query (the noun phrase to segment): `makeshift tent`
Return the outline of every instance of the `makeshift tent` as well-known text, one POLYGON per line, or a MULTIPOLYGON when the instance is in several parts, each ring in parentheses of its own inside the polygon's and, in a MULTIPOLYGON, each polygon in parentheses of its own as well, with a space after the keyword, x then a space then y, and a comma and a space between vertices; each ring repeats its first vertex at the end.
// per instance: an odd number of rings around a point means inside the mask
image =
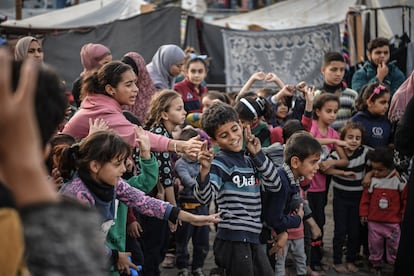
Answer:
POLYGON ((140 14, 141 6, 148 4, 142 0, 124 0, 120 1, 116 0, 94 0, 70 7, 27 18, 22 20, 8 20, 0 24, 1 31, 8 33, 24 32, 31 31, 35 33, 44 32, 50 32, 50 30, 58 30, 80 28, 90 27, 120 20, 127 19, 140 14))
MULTIPOLYGON (((402 34, 401 30, 411 33, 411 24, 413 13, 399 7, 389 8, 384 6, 398 3, 398 1, 388 0, 359 1, 353 0, 342 1, 328 0, 290 0, 280 2, 265 8, 204 23, 202 29, 202 43, 211 59, 214 70, 210 71, 207 83, 226 83, 228 87, 235 87, 226 90, 235 90, 246 82, 249 76, 257 70, 267 71, 274 70, 290 83, 299 81, 299 77, 316 85, 320 84, 321 79, 314 76, 320 76, 321 58, 327 50, 343 51, 350 66, 355 66, 365 58, 365 43, 377 35, 389 38, 393 35, 402 34), (327 28, 334 25, 338 26, 340 32, 331 31, 329 40, 332 44, 318 38, 324 45, 320 44, 316 41, 311 41, 313 35, 301 37, 297 35, 301 30, 312 35, 312 28, 320 29, 321 25, 327 28), (320 51, 310 51, 314 56, 303 55, 300 42, 312 48, 316 46, 320 51), (292 48, 280 45, 284 43, 270 43, 274 37, 285 39, 284 45, 292 45, 292 48), (306 65, 306 73, 298 67, 306 65), (367 1, 365 6, 355 4, 367 1), (354 16, 350 22, 350 13, 354 16), (289 37, 289 33, 296 35, 289 37), (369 32, 365 29, 374 29, 369 32)), ((405 1, 401 0, 399 4, 403 5, 414 0, 405 1)), ((405 66, 400 64, 404 72, 405 66)), ((259 83, 261 87, 267 84, 259 83)))
MULTIPOLYGON (((283 1, 265 8, 246 13, 204 23, 202 30, 202 42, 205 46, 207 54, 211 57, 211 66, 217 66, 216 62, 221 62, 223 66, 210 71, 207 83, 226 83, 228 91, 237 91, 248 79, 254 73, 260 71, 277 73, 283 80, 290 84, 295 84, 301 81, 306 81, 310 84, 320 85, 322 80, 320 72, 321 63, 323 54, 328 51, 340 51, 341 44, 339 24, 345 20, 348 9, 357 1, 353 0, 340 1, 328 0, 318 0, 314 1, 300 0, 293 1, 283 1), (253 26, 255 30, 249 30, 253 26), (261 32, 256 29, 263 29, 261 32)), ((259 87, 267 84, 258 82, 259 87)))

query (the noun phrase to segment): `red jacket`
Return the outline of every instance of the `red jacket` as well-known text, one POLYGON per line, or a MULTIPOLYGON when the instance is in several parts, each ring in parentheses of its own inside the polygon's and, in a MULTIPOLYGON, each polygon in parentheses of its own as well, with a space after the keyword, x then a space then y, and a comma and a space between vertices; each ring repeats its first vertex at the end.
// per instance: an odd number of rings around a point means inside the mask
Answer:
POLYGON ((400 223, 405 210, 407 195, 407 188, 406 181, 400 177, 396 170, 393 170, 389 175, 383 178, 377 178, 373 177, 369 188, 364 189, 360 203, 359 215, 362 217, 367 217, 369 222, 370 221, 389 223, 400 223))

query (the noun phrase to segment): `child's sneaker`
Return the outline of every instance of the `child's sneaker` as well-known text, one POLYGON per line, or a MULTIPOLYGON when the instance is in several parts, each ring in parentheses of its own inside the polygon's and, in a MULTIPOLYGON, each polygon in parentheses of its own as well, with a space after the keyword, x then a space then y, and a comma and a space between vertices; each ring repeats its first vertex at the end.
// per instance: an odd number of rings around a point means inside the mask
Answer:
POLYGON ((165 268, 174 268, 175 266, 175 255, 170 253, 167 253, 165 256, 165 257, 162 263, 161 264, 162 267, 165 268))

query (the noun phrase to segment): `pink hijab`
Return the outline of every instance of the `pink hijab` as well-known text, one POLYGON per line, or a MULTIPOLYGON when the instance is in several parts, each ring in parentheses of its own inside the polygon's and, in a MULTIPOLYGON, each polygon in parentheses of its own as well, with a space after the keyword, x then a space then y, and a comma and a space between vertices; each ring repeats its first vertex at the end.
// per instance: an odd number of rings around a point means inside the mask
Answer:
POLYGON ((20 39, 19 39, 15 46, 15 60, 17 61, 21 61, 25 59, 27 57, 30 44, 32 41, 36 41, 40 43, 38 39, 32 36, 27 36, 20 39))
POLYGON ((410 76, 410 77, 406 79, 396 91, 392 97, 388 114, 388 117, 392 124, 399 121, 403 115, 407 105, 409 101, 414 94, 414 70, 410 76))
POLYGON ((87 72, 99 68, 99 63, 102 59, 108 55, 112 55, 109 49, 105 46, 101 44, 97 44, 89 43, 84 45, 81 49, 80 55, 81 57, 81 62, 84 68, 82 74, 81 72, 81 76, 83 75, 87 72))
POLYGON ((133 113, 139 120, 141 124, 145 125, 145 119, 150 102, 152 98, 156 91, 155 87, 148 72, 146 67, 146 63, 144 59, 141 55, 136 52, 129 52, 123 56, 127 56, 131 58, 134 62, 138 71, 137 80, 136 84, 139 90, 137 98, 133 106, 124 106, 123 108, 133 113))

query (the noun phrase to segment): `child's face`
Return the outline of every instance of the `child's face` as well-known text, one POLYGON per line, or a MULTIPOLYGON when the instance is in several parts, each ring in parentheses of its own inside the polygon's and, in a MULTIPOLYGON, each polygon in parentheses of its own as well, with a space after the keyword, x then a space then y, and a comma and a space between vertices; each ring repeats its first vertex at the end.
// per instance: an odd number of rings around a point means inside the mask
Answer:
POLYGON ((206 68, 203 62, 201 61, 194 61, 189 64, 189 67, 186 74, 190 82, 196 86, 199 86, 204 80, 207 74, 206 68))
POLYGON ((312 179, 319 168, 320 153, 316 153, 309 156, 301 162, 296 156, 293 157, 291 162, 292 170, 293 173, 296 179, 303 176, 306 180, 312 180, 312 179))
POLYGON ((175 77, 181 74, 183 65, 185 60, 184 59, 179 62, 171 66, 169 70, 170 74, 175 77))
MULTIPOLYGON (((119 179, 125 172, 126 171, 125 160, 120 160, 118 157, 114 158, 109 162, 107 162, 103 164, 95 164, 97 167, 98 165, 97 169, 94 174, 92 174, 95 180, 100 183, 104 183, 115 186, 118 183, 119 179)), ((97 161, 93 161, 91 162, 95 162, 97 161)))
POLYGON ((286 105, 285 101, 279 101, 276 113, 276 118, 281 119, 285 119, 287 117, 289 110, 288 106, 286 105))
POLYGON ((388 62, 390 57, 390 53, 389 46, 385 45, 384 46, 375 48, 371 52, 367 52, 367 56, 370 61, 374 64, 377 65, 382 63, 386 63, 388 62))
POLYGON ((108 94, 112 95, 113 98, 121 105, 128 105, 130 106, 134 104, 139 90, 136 84, 136 77, 135 73, 131 70, 126 70, 122 75, 121 81, 120 81, 115 89, 109 83, 106 87, 108 94))
POLYGON ((337 101, 328 101, 326 102, 325 102, 321 109, 316 109, 315 111, 318 117, 318 122, 321 122, 326 125, 329 126, 336 120, 337 113, 339 108, 339 105, 337 101))
POLYGON ((389 107, 390 95, 389 93, 384 93, 381 97, 377 98, 374 100, 367 100, 367 104, 368 110, 371 114, 380 116, 385 115, 389 107))
POLYGON ((216 102, 220 100, 216 99, 211 99, 207 96, 206 96, 202 98, 202 112, 204 112, 211 106, 216 102))
POLYGON ((167 112, 163 112, 163 115, 164 125, 166 121, 167 122, 173 126, 173 130, 176 126, 183 124, 186 118, 187 113, 184 108, 184 104, 182 99, 181 97, 177 97, 172 100, 169 108, 167 112))
POLYGON ((218 127, 215 132, 215 138, 211 141, 222 149, 235 152, 239 152, 242 150, 243 138, 243 134, 241 126, 239 123, 240 122, 232 121, 224 124, 218 127))
POLYGON ((354 129, 348 129, 345 135, 344 140, 349 146, 346 150, 353 152, 361 146, 362 138, 362 134, 361 130, 357 128, 352 128, 354 129))
POLYGON ((331 61, 327 66, 322 68, 322 73, 324 76, 325 82, 329 85, 335 86, 340 84, 344 76, 345 72, 345 63, 340 61, 331 61))
POLYGON ((372 169, 373 175, 373 177, 378 178, 383 178, 387 176, 391 171, 391 170, 387 168, 380 162, 371 162, 372 169))

